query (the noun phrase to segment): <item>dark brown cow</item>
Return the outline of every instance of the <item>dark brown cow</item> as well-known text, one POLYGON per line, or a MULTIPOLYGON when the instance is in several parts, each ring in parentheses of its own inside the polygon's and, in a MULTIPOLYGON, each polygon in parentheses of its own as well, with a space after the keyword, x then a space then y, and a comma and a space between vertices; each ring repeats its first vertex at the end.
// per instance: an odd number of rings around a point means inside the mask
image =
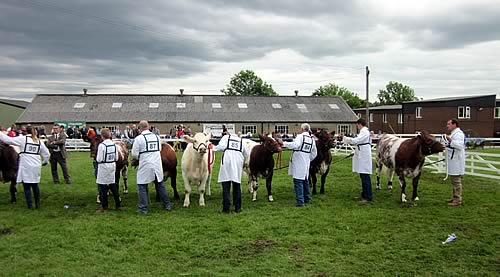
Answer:
MULTIPOLYGON (((118 152, 118 159, 116 163, 115 181, 119 188, 120 174, 123 178, 124 186, 123 191, 126 195, 128 192, 128 154, 129 154, 127 146, 125 142, 118 141, 114 142, 118 152)), ((91 145, 90 144, 91 156, 94 160, 97 154, 97 150, 98 146, 103 140, 102 135, 95 135, 90 141, 91 145)))
POLYGON ((274 200, 272 194, 272 180, 274 168, 274 161, 273 154, 276 153, 281 152, 281 144, 273 138, 258 134, 261 142, 259 145, 257 142, 249 140, 244 140, 244 145, 247 149, 248 153, 250 153, 249 157, 245 163, 245 171, 248 176, 249 192, 252 193, 252 200, 257 201, 258 177, 266 178, 266 186, 268 194, 268 199, 271 203, 274 200))
MULTIPOLYGON (((166 143, 162 143, 161 149, 160 153, 162 162, 162 167, 164 175, 164 182, 170 177, 171 182, 171 186, 173 190, 174 194, 174 199, 179 200, 180 198, 178 193, 176 184, 177 166, 177 161, 176 152, 170 144, 166 143)), ((132 166, 137 167, 138 165, 138 160, 132 160, 132 166)), ((156 200, 160 202, 159 194, 156 195, 156 200)))
POLYGON ((13 147, 12 147, 7 144, 0 142, 0 181, 6 182, 10 182, 10 186, 11 202, 13 204, 17 202, 16 195, 17 191, 16 187, 16 183, 18 167, 18 162, 19 156, 13 147))
POLYGON ((311 161, 309 172, 310 179, 310 183, 313 187, 312 194, 317 194, 316 186, 317 180, 316 174, 321 174, 321 181, 320 194, 324 194, 324 187, 327 175, 328 175, 332 158, 330 150, 331 148, 335 147, 335 143, 332 134, 331 134, 324 130, 322 130, 315 135, 317 139, 315 139, 317 150, 317 155, 315 159, 311 161))
POLYGON ((412 200, 415 201, 419 200, 417 192, 419 178, 420 178, 425 159, 425 156, 444 151, 445 147, 440 143, 431 135, 426 132, 422 132, 415 137, 410 139, 402 138, 387 134, 383 135, 377 143, 377 159, 376 157, 377 168, 376 172, 377 176, 377 181, 376 188, 380 190, 380 172, 383 166, 387 167, 389 171, 388 189, 392 189, 392 179, 395 172, 399 178, 401 189, 401 202, 407 202, 405 191, 406 186, 405 177, 412 177, 413 191, 412 200))

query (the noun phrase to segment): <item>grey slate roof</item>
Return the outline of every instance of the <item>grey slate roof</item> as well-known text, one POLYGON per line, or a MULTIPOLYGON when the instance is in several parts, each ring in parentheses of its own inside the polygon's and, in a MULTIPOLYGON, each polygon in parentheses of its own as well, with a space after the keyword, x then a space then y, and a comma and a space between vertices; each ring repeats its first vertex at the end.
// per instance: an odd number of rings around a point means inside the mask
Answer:
POLYGON ((491 96, 493 95, 470 95, 468 96, 459 96, 453 97, 437 98, 421 100, 416 101, 412 101, 404 102, 405 103, 416 103, 435 102, 441 102, 459 100, 469 99, 478 98, 491 96))
POLYGON ((104 123, 137 122, 142 119, 154 122, 216 122, 318 122, 355 122, 358 118, 341 97, 288 96, 266 97, 243 96, 201 95, 163 95, 115 94, 92 94, 87 96, 71 94, 39 94, 33 99, 31 104, 18 119, 16 123, 20 124, 31 123, 48 123, 56 121, 80 121, 104 123), (296 104, 305 104, 307 112, 299 109, 296 104), (75 103, 85 103, 84 108, 74 108, 75 103), (112 108, 112 103, 122 103, 122 108, 112 108), (149 108, 150 103, 159 103, 159 108, 149 108), (248 108, 244 109, 238 107, 238 103, 246 103, 248 108), (222 108, 213 108, 211 103, 220 103, 222 108), (177 108, 177 103, 185 103, 185 109, 177 108), (272 104, 280 104, 282 108, 278 109, 273 108, 272 104), (336 104, 339 109, 332 109, 329 104, 336 104))
POLYGON ((26 101, 20 100, 14 100, 10 99, 0 98, 0 103, 6 104, 12 106, 18 107, 19 108, 23 108, 23 109, 27 107, 30 103, 26 101))
MULTIPOLYGON (((379 106, 369 107, 369 110, 400 110, 402 109, 402 105, 381 105, 383 106, 379 106)), ((356 111, 364 111, 367 109, 365 108, 357 108, 352 110, 356 111)))

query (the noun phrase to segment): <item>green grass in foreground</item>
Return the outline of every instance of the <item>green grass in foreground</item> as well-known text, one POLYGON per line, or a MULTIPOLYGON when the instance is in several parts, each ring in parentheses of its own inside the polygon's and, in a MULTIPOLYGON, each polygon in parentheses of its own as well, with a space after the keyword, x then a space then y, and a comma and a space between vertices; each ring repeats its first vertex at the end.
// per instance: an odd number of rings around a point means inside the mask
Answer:
MULTIPOLYGON (((420 188, 420 201, 417 206, 399 204, 399 189, 375 191, 374 204, 363 206, 352 200, 360 193, 359 177, 350 171, 350 159, 334 165, 327 180, 326 194, 313 197, 314 204, 301 209, 290 206, 294 201, 291 177, 286 175, 286 170, 276 171, 274 182, 274 203, 266 201, 265 185, 261 183, 258 202, 252 202, 244 184, 243 214, 221 215, 221 188, 216 182, 219 159, 212 177, 212 196, 207 199, 207 208, 198 207, 197 194, 192 195, 190 208, 182 208, 182 202, 176 201, 172 213, 163 212, 158 203, 153 203, 148 216, 139 216, 136 211, 137 200, 134 169, 129 174, 130 194, 122 196, 126 211, 95 214, 96 187, 92 173, 92 163, 87 153, 72 153, 68 162, 74 182, 72 186, 51 184, 50 167, 44 167, 41 180, 42 209, 33 211, 26 209, 21 186, 17 205, 8 204, 8 185, 0 185, 0 276, 34 275, 81 276, 116 275, 203 275, 249 276, 266 275, 292 276, 363 275, 498 275, 500 268, 499 182, 482 178, 464 177, 465 207, 448 208, 445 203, 451 193, 451 185, 441 180, 444 176, 424 172, 420 188), (440 244, 449 234, 455 232, 459 240, 447 245, 440 244), (72 205, 70 209, 63 209, 64 204, 72 205)), ((178 183, 182 198, 183 185, 179 173, 178 183)), ((173 190, 168 186, 170 197, 173 190)))

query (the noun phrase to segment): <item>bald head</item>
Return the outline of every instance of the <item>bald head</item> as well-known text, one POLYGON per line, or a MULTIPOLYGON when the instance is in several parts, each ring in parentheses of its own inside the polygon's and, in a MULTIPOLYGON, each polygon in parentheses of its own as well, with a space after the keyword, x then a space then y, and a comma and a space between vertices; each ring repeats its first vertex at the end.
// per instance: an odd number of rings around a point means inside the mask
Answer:
POLYGON ((143 120, 139 122, 138 128, 142 131, 149 130, 149 125, 148 121, 144 120, 143 120))
POLYGON ((301 129, 303 129, 305 131, 309 132, 310 130, 310 125, 308 123, 304 123, 301 125, 301 129))

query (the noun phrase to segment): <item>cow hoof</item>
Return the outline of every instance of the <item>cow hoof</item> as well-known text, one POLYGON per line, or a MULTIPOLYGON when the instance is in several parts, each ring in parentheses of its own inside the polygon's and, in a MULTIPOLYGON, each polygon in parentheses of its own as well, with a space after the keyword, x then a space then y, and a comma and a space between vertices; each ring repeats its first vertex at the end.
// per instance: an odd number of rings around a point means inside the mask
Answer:
POLYGON ((128 190, 124 190, 124 194, 128 194, 128 190))
POLYGON ((376 190, 380 190, 381 189, 380 185, 376 185, 376 190))
POLYGON ((270 196, 268 198, 269 202, 273 202, 274 200, 272 195, 268 195, 270 196))
POLYGON ((392 185, 390 186, 388 186, 388 190, 392 190, 393 189, 392 185))
POLYGON ((413 200, 415 201, 419 201, 419 197, 417 197, 413 200))
POLYGON ((184 208, 188 208, 189 206, 189 204, 184 204, 183 206, 184 208))
POLYGON ((404 195, 403 193, 401 196, 401 201, 402 203, 406 203, 407 202, 406 197, 405 193, 404 195))

